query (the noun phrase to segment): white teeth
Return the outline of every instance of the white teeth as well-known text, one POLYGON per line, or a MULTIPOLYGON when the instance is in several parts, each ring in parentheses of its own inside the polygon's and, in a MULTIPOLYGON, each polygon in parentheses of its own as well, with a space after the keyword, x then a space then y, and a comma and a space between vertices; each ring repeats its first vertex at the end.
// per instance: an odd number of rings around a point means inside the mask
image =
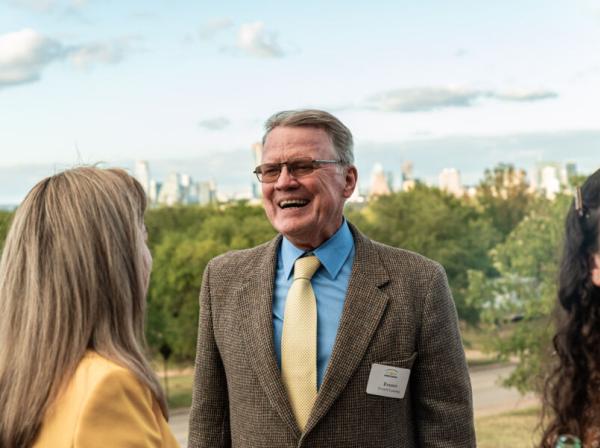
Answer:
POLYGON ((309 202, 306 200, 301 200, 295 199, 293 200, 285 200, 280 202, 279 205, 281 208, 292 207, 300 207, 305 205, 309 202))

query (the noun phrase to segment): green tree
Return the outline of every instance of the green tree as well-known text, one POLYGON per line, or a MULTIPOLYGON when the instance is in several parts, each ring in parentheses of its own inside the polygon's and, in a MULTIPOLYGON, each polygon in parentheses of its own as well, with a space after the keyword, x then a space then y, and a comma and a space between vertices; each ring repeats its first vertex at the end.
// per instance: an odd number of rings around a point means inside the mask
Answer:
POLYGON ((12 212, 4 211, 0 210, 0 254, 1 254, 9 227, 12 220, 13 214, 12 212))
POLYGON ((154 260, 148 297, 147 339, 154 352, 158 352, 161 346, 167 344, 171 349, 176 360, 193 360, 195 353, 196 336, 198 319, 198 298, 203 271, 210 259, 229 250, 248 248, 262 243, 272 238, 275 234, 261 207, 250 206, 244 202, 223 207, 200 207, 194 206, 152 209, 147 212, 146 223, 149 234, 149 244, 154 260))
POLYGON ((196 335, 198 320, 198 297, 201 284, 202 273, 210 259, 226 251, 228 247, 218 242, 207 240, 195 240, 172 232, 154 250, 154 264, 148 296, 148 317, 147 336, 150 346, 157 349, 165 343, 170 346, 176 359, 193 359, 195 353, 196 335))
POLYGON ((478 309, 465 302, 465 291, 468 285, 467 269, 474 269, 489 273, 494 272, 488 252, 499 240, 499 236, 487 218, 474 206, 467 201, 445 193, 436 188, 418 185, 415 189, 378 198, 359 212, 347 213, 367 235, 376 240, 394 246, 418 252, 441 263, 446 270, 460 317, 471 323, 476 323, 478 319, 478 309))
POLYGON ((529 193, 529 187, 526 181, 526 174, 524 170, 516 169, 512 164, 500 164, 492 169, 486 169, 482 180, 477 188, 477 200, 483 209, 485 214, 491 219, 492 223, 504 239, 515 228, 528 212, 533 195, 529 193))
POLYGON ((491 337, 491 348, 504 358, 515 356, 520 360, 517 368, 505 383, 517 387, 520 391, 539 390, 539 378, 544 369, 544 360, 548 358, 553 327, 551 323, 550 315, 556 301, 557 275, 562 237, 564 230, 564 216, 572 198, 561 195, 553 202, 542 199, 536 201, 531 211, 517 226, 504 242, 500 243, 492 252, 495 267, 500 275, 490 278, 481 272, 469 271, 469 285, 466 302, 483 309, 482 319, 491 337))

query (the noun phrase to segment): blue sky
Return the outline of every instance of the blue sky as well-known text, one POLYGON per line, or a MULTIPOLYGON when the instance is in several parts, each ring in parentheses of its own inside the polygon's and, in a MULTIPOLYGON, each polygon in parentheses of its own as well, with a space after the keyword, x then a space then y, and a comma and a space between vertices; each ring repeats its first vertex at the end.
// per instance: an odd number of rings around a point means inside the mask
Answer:
MULTIPOLYGON (((250 145, 261 137, 263 121, 274 111, 312 106, 333 111, 353 130, 363 181, 368 181, 373 154, 389 151, 383 158, 397 164, 410 157, 416 160, 415 173, 434 180, 439 166, 457 167, 471 184, 491 164, 506 160, 527 168, 540 160, 576 161, 581 171, 589 172, 600 166, 600 0, 453 1, 305 1, 301 2, 229 1, 0 0, 0 174, 0 203, 21 197, 26 184, 16 187, 6 173, 26 172, 26 166, 61 167, 80 162, 126 164, 141 158, 158 165, 160 160, 200 160, 247 157, 251 167, 250 145)), ((228 173, 216 171, 209 174, 218 181, 228 173)), ((200 178, 208 173, 189 173, 200 178)))

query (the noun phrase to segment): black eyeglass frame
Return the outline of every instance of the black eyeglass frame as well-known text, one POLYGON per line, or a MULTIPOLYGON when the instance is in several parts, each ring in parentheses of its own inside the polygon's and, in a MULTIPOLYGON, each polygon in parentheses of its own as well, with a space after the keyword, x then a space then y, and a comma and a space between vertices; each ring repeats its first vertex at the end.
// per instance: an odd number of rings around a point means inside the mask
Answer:
POLYGON ((319 160, 304 158, 297 159, 294 159, 278 163, 266 163, 257 166, 253 172, 261 183, 272 183, 277 181, 281 173, 283 166, 287 168, 289 175, 295 178, 300 178, 312 174, 317 169, 321 168, 321 165, 332 164, 342 164, 341 160, 319 160), (278 166, 278 171, 277 176, 272 180, 265 181, 263 177, 262 168, 266 166, 273 167, 278 166), (311 163, 312 167, 310 171, 299 175, 295 171, 297 170, 293 166, 293 164, 298 162, 311 163), (291 164, 293 168, 289 168, 291 164))

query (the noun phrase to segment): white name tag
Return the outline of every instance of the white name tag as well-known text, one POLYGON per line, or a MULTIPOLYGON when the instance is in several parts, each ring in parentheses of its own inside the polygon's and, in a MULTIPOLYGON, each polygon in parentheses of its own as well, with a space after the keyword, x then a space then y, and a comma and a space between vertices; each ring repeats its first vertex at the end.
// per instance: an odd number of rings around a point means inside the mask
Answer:
POLYGON ((410 374, 410 370, 406 369, 378 364, 373 364, 370 373, 366 392, 369 394, 400 399, 404 397, 410 374))

